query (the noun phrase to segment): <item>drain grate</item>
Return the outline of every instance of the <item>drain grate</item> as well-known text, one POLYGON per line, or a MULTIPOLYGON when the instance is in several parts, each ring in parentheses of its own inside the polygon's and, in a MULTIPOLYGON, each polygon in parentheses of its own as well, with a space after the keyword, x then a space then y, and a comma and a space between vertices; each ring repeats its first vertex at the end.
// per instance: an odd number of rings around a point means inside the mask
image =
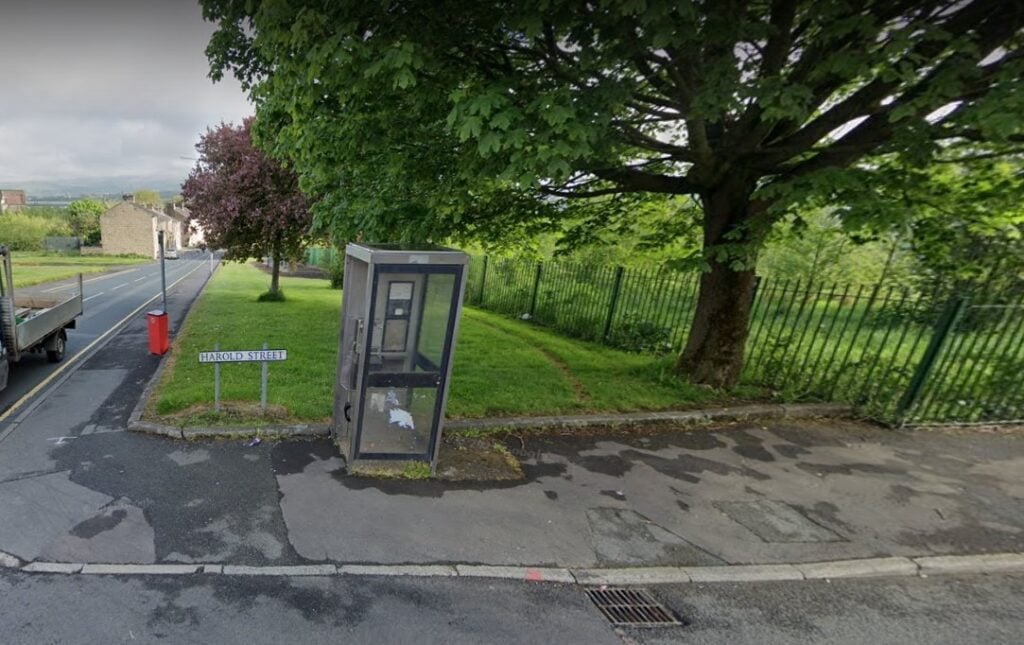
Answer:
POLYGON ((586 593, 593 603, 612 624, 618 626, 674 626, 683 624, 675 615, 660 603, 645 589, 604 587, 588 589, 586 593))

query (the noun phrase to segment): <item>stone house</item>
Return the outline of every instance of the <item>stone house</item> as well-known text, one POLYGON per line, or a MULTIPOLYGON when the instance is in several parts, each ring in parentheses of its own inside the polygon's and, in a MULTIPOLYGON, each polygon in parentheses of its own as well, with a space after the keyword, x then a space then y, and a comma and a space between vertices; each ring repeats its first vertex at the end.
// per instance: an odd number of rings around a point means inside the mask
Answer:
POLYGON ((7 189, 0 189, 0 213, 5 213, 9 211, 15 212, 24 209, 27 204, 27 198, 25 190, 7 189))
POLYGON ((140 255, 153 258, 159 258, 158 231, 164 231, 165 248, 180 250, 183 246, 185 226, 183 222, 162 212, 135 203, 129 194, 123 200, 103 213, 100 218, 103 255, 140 255))
POLYGON ((177 222, 175 232, 179 239, 179 244, 178 248, 191 247, 197 246, 202 240, 201 230, 197 239, 196 226, 189 227, 190 211, 183 206, 176 205, 172 203, 167 203, 163 212, 177 222))

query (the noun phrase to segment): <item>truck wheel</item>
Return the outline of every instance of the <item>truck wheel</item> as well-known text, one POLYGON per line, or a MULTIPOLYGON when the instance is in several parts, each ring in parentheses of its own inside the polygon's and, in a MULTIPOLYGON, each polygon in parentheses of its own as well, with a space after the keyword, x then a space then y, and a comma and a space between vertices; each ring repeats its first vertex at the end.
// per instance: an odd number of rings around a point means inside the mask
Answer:
POLYGON ((62 331, 57 334, 53 344, 54 348, 46 351, 48 361, 51 363, 58 363, 64 359, 66 347, 66 334, 62 331))

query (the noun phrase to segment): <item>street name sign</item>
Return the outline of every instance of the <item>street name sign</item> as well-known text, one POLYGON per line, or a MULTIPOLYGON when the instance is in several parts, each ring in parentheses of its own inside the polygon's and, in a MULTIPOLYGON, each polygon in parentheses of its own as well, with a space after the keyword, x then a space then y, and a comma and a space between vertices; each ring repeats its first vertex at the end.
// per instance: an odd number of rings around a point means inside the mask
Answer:
POLYGON ((287 360, 287 350, 281 349, 274 350, 268 349, 256 350, 212 351, 199 353, 199 363, 253 362, 274 362, 287 360))

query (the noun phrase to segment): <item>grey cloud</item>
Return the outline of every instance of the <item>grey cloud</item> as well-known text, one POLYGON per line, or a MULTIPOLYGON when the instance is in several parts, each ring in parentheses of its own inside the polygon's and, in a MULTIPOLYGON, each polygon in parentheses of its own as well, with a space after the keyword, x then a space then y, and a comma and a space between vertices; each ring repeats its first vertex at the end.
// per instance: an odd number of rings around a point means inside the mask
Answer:
POLYGON ((144 175, 181 181, 192 163, 179 157, 194 157, 194 145, 201 131, 221 121, 239 121, 253 110, 236 83, 229 79, 215 85, 209 80, 204 50, 213 26, 202 21, 200 7, 186 0, 150 0, 91 2, 15 2, 0 0, 0 185, 25 180, 56 180, 113 176, 144 175))

